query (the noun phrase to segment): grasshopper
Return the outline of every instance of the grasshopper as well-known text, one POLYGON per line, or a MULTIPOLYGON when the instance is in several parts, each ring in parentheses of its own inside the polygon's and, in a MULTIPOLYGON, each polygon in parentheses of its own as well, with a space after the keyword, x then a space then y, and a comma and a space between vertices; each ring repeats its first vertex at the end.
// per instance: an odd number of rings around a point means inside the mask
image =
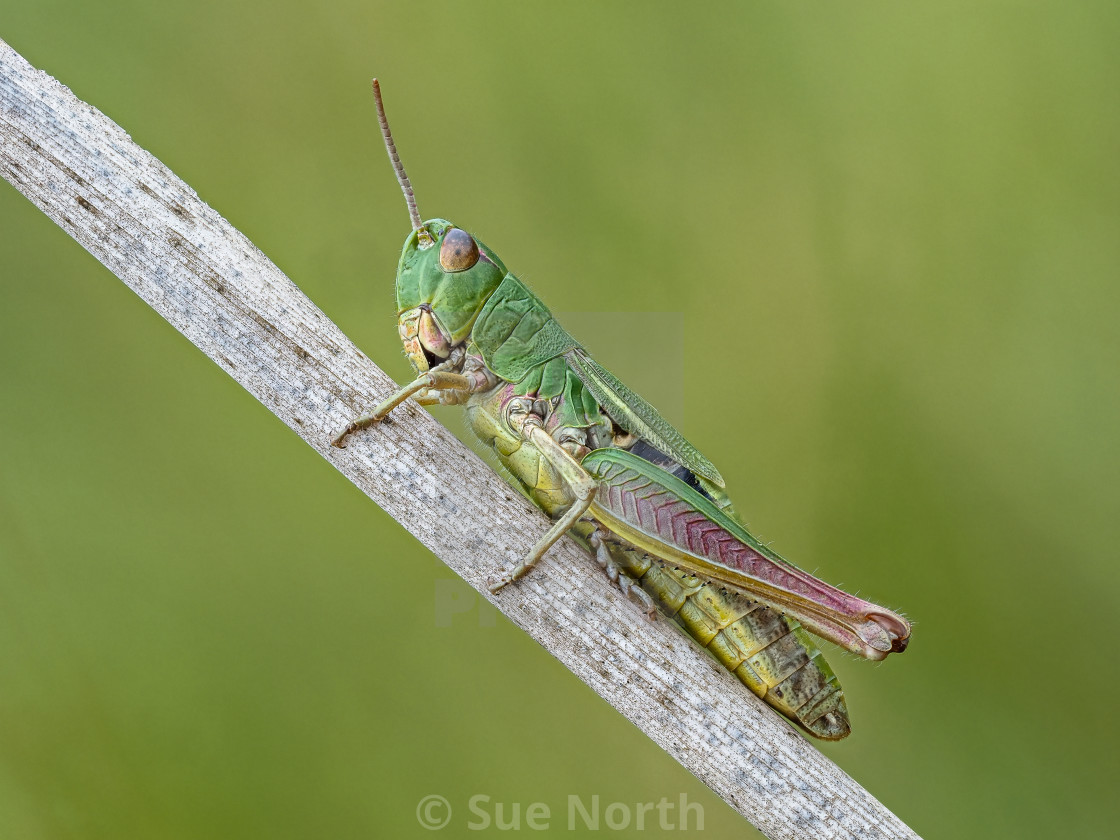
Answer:
POLYGON ((843 592, 798 569, 750 534, 732 506, 717 468, 650 406, 598 363, 560 325, 537 296, 478 238, 442 218, 422 221, 412 187, 395 148, 376 78, 372 88, 383 139, 406 201, 413 229, 405 241, 396 276, 399 333, 417 378, 343 430, 331 443, 342 448, 346 437, 376 424, 403 402, 465 406, 472 429, 553 523, 517 566, 489 580, 493 593, 526 575, 565 532, 585 545, 613 582, 654 616, 659 611, 675 620, 751 690, 779 712, 817 738, 837 740, 851 733, 843 689, 808 633, 875 661, 906 648, 911 625, 896 613, 843 592))

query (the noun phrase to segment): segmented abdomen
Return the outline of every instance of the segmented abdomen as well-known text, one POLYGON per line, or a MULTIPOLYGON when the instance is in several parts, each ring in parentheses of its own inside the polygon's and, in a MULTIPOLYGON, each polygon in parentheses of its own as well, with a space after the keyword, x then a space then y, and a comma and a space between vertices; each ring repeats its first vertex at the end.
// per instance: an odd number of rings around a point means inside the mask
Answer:
POLYGON ((613 558, 623 571, 638 580, 644 589, 657 600, 663 612, 678 621, 685 630, 743 682, 753 693, 818 737, 837 741, 850 733, 850 725, 842 688, 820 651, 797 622, 754 600, 654 560, 644 553, 625 546, 607 544, 613 558))

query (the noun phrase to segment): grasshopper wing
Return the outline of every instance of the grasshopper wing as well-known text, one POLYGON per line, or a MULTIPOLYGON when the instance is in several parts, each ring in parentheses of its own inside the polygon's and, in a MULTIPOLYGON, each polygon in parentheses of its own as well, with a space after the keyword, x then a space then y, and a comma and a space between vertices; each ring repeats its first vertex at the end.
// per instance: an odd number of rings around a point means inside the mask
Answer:
POLYGON ((644 440, 696 474, 723 488, 724 480, 714 465, 687 440, 647 402, 629 389, 611 373, 588 356, 581 347, 566 352, 565 357, 571 368, 596 399, 602 408, 620 427, 644 440))
POLYGON ((909 622, 889 610, 850 595, 815 578, 773 553, 704 495, 661 468, 623 449, 598 449, 585 456, 581 465, 601 483, 588 512, 610 531, 665 562, 704 579, 722 584, 800 621, 810 632, 875 661, 905 648, 910 634, 909 622))

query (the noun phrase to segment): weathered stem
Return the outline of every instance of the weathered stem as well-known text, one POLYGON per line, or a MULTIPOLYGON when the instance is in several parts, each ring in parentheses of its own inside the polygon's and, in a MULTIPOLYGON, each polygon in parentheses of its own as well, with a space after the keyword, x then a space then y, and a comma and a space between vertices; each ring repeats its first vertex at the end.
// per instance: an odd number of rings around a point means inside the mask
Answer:
POLYGON ((518 562, 524 550, 550 523, 418 406, 401 406, 390 423, 352 438, 344 451, 329 446, 333 434, 396 387, 252 244, 155 158, 134 144, 121 128, 0 42, 0 170, 4 177, 425 545, 619 711, 771 838, 911 838, 914 833, 666 621, 653 622, 615 590, 572 540, 563 539, 530 578, 494 597, 486 587, 487 577, 518 562))

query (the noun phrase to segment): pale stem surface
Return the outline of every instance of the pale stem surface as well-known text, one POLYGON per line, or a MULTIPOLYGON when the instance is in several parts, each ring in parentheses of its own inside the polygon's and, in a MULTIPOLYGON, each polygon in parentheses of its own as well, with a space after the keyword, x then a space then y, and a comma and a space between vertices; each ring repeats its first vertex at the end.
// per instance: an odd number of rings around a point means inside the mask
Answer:
POLYGON ((0 41, 0 174, 411 533, 595 691, 770 838, 911 838, 917 835, 665 620, 652 623, 620 594, 574 542, 563 538, 528 578, 492 597, 486 578, 514 565, 550 523, 420 407, 410 403, 397 408, 391 423, 353 437, 344 451, 330 447, 331 436, 396 388, 266 256, 117 125, 0 41))

